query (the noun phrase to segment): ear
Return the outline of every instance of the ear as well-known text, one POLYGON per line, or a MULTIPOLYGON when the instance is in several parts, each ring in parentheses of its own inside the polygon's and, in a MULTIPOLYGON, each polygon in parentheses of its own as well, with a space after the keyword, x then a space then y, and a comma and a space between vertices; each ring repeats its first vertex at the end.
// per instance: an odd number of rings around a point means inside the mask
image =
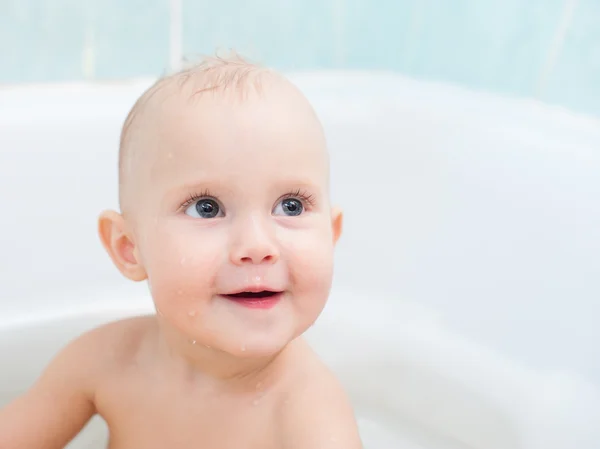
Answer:
POLYGON ((332 225, 333 241, 335 245, 342 234, 343 222, 343 214, 341 209, 334 207, 332 210, 331 221, 332 219, 332 225))
POLYGON ((134 281, 142 281, 146 279, 147 275, 143 266, 138 260, 139 256, 134 242, 126 231, 125 221, 122 215, 112 211, 105 211, 99 216, 98 229, 99 235, 103 245, 113 262, 124 276, 134 281))

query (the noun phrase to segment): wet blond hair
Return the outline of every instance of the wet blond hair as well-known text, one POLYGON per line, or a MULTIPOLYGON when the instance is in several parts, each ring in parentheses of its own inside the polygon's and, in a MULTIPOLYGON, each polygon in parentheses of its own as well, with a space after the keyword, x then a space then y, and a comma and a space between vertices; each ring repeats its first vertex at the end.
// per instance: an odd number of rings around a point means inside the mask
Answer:
POLYGON ((138 129, 138 125, 146 109, 157 97, 172 93, 181 92, 189 87, 189 99, 192 100, 204 94, 211 92, 218 93, 233 92, 243 99, 249 91, 260 91, 262 78, 267 74, 275 74, 270 70, 248 60, 235 51, 223 56, 217 55, 203 58, 198 62, 187 64, 181 70, 161 77, 140 96, 129 112, 122 127, 119 146, 119 200, 122 210, 124 201, 123 193, 130 169, 128 162, 136 152, 133 147, 134 136, 138 129))

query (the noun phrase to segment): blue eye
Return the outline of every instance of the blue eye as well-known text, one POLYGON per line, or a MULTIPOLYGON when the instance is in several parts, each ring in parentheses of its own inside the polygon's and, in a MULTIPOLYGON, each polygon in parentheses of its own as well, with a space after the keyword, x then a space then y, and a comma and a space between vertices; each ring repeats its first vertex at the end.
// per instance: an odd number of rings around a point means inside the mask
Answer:
POLYGON ((273 212, 275 215, 298 216, 304 211, 304 207, 301 201, 297 199, 293 198, 286 198, 281 201, 276 207, 273 212))
POLYGON ((186 209, 185 213, 190 216, 195 217, 207 219, 218 217, 223 215, 221 211, 220 207, 216 201, 211 199, 201 199, 196 202, 192 204, 186 209))

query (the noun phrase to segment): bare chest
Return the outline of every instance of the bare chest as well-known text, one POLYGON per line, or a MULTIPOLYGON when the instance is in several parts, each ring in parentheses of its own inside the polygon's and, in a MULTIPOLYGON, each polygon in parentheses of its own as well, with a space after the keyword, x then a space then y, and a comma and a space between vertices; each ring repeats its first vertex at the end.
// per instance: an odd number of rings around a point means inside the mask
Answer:
POLYGON ((210 394, 200 394, 196 392, 170 386, 145 383, 125 383, 98 396, 98 410, 107 423, 110 432, 109 449, 218 449, 279 449, 281 445, 277 430, 278 414, 278 402, 276 394, 258 390, 235 395, 214 393, 210 394))

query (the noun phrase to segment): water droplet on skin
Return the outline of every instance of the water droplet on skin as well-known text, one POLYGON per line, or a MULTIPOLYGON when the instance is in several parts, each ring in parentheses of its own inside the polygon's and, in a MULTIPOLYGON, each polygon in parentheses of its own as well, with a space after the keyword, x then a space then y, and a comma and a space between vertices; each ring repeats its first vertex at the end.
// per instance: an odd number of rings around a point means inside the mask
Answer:
POLYGON ((210 349, 213 348, 209 345, 203 345, 208 349, 210 349))
POLYGON ((191 343, 192 345, 196 345, 196 340, 192 340, 191 343))
POLYGON ((261 279, 260 276, 256 276, 255 275, 254 280, 256 283, 260 283, 261 279))
POLYGON ((193 317, 196 315, 196 311, 194 310, 192 310, 188 312, 188 316, 193 317))

